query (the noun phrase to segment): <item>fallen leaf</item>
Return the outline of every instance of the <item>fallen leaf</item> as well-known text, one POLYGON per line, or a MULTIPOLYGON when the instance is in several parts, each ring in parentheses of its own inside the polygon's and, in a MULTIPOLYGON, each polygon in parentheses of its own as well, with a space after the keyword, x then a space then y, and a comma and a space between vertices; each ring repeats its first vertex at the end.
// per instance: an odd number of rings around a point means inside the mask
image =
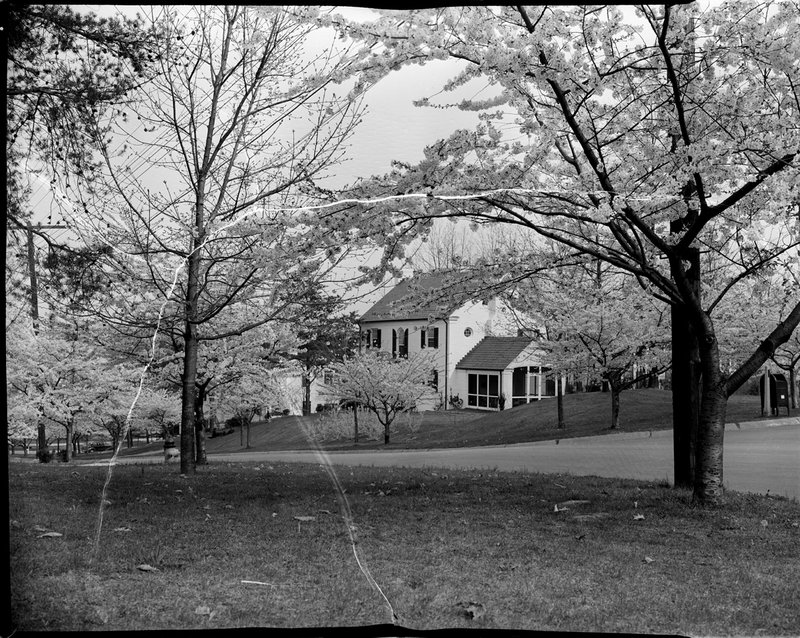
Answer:
POLYGON ((768 521, 766 520, 761 520, 760 525, 765 528, 768 526, 768 521))
POLYGON ((37 537, 40 538, 52 538, 61 537, 64 535, 63 534, 56 532, 47 532, 42 534, 41 534, 37 537))
POLYGON ((34 531, 43 532, 47 531, 47 528, 40 525, 36 525, 32 527, 34 531))
POLYGON ((644 520, 644 518, 645 518, 643 514, 635 514, 633 517, 634 520, 644 520))
POLYGON ((152 566, 148 564, 141 564, 136 566, 136 569, 146 572, 152 572, 159 571, 157 568, 152 566))
POLYGON ((129 527, 119 527, 112 530, 115 532, 130 532, 133 530, 129 527))
POLYGON ((317 513, 331 515, 331 513, 330 511, 325 509, 322 509, 317 511, 319 512, 317 513))
POLYGON ((195 614, 200 615, 211 615, 211 609, 206 606, 202 605, 197 607, 194 611, 195 614))
POLYGON ((308 522, 315 521, 317 517, 313 516, 294 516, 293 518, 301 522, 308 522))
POLYGON ((649 564, 655 561, 654 560, 654 559, 650 557, 646 556, 645 556, 643 560, 644 563, 649 564))
POLYGON ((569 510, 565 507, 561 508, 560 509, 557 503, 554 507, 554 512, 556 513, 569 510))

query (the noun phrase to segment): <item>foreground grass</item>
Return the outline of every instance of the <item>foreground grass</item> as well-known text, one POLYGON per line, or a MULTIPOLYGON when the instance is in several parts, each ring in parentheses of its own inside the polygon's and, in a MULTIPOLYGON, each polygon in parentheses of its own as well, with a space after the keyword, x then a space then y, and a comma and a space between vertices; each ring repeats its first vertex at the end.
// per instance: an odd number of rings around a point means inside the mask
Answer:
MULTIPOLYGON (((401 624, 410 627, 499 627, 529 629, 735 635, 798 635, 800 627, 797 575, 800 571, 800 505, 786 499, 729 493, 724 506, 714 511, 689 507, 690 494, 651 483, 558 475, 356 468, 339 471, 352 510, 360 555, 394 607, 401 624)), ((118 466, 111 484, 98 553, 92 553, 104 474, 101 468, 10 464, 10 547, 12 618, 21 630, 154 629, 375 624, 389 622, 387 607, 359 571, 332 484, 320 465, 211 464, 189 478, 180 478, 174 468, 161 466, 118 466), (62 537, 40 537, 45 530, 62 533, 62 537), (145 563, 159 571, 138 570, 145 563)))

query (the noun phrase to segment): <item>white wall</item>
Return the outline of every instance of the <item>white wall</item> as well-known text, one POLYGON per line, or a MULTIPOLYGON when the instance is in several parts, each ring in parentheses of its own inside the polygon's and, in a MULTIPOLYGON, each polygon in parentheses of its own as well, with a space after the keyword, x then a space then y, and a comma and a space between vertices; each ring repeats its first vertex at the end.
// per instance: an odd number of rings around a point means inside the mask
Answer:
MULTIPOLYGON (((381 329, 381 351, 392 354, 392 330, 408 330, 408 354, 412 355, 420 352, 420 330, 439 327, 439 346, 435 351, 435 363, 439 376, 439 394, 446 403, 444 378, 447 377, 447 392, 451 395, 458 395, 465 400, 466 394, 466 375, 456 373, 455 367, 462 358, 486 336, 517 336, 517 325, 512 313, 500 302, 492 300, 484 304, 480 302, 468 302, 456 310, 447 321, 439 320, 431 324, 423 320, 365 322, 361 324, 361 331, 381 329), (472 332, 469 336, 464 335, 467 328, 472 332), (447 354, 447 370, 445 370, 445 354, 447 354)), ((431 409, 435 403, 428 406, 419 405, 420 409, 431 409)), ((424 351, 434 351, 428 347, 424 351)))

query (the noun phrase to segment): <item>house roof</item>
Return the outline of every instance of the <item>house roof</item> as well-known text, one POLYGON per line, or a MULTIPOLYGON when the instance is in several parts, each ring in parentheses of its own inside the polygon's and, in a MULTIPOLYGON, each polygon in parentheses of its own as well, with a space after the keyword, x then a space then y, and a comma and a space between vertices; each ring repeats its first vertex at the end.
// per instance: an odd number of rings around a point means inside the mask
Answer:
POLYGON ((444 275, 440 273, 431 273, 403 280, 398 284, 361 316, 360 322, 395 320, 426 320, 432 317, 441 318, 449 316, 460 304, 447 294, 435 294, 439 292, 444 293, 444 275))
POLYGON ((486 336, 461 359, 456 366, 457 369, 498 370, 504 370, 534 341, 528 337, 500 337, 486 336))

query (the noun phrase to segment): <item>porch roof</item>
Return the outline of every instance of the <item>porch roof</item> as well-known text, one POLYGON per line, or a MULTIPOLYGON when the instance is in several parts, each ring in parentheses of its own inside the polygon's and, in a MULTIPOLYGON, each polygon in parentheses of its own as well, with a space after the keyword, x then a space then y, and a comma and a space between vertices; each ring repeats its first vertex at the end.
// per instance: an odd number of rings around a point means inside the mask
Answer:
POLYGON ((533 341, 530 337, 500 337, 486 336, 457 363, 456 369, 486 370, 501 371, 509 367, 533 341))

